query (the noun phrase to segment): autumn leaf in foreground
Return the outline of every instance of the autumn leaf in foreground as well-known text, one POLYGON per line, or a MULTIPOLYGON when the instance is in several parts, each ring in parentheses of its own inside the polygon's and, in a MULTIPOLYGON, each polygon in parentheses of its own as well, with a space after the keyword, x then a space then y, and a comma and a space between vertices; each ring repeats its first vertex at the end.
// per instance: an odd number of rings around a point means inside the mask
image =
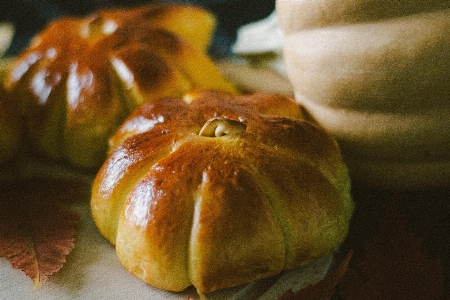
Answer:
POLYGON ((75 241, 76 227, 79 220, 78 214, 71 210, 68 205, 79 194, 77 193, 83 186, 80 182, 72 180, 40 179, 25 179, 16 181, 0 182, 0 257, 6 257, 14 268, 21 270, 32 279, 35 288, 39 288, 47 281, 47 277, 60 270, 64 263, 67 255, 72 251, 75 241))

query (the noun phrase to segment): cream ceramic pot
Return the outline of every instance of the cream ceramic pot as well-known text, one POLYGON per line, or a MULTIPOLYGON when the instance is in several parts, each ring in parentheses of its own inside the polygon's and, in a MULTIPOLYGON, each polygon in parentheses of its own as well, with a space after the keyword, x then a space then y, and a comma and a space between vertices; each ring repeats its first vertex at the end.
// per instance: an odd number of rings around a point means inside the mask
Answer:
POLYGON ((335 136, 340 144, 354 181, 373 186, 390 188, 411 189, 449 186, 450 180, 450 1, 324 0, 277 0, 276 7, 279 24, 285 34, 284 57, 288 76, 293 86, 296 100, 305 106, 313 118, 335 136))

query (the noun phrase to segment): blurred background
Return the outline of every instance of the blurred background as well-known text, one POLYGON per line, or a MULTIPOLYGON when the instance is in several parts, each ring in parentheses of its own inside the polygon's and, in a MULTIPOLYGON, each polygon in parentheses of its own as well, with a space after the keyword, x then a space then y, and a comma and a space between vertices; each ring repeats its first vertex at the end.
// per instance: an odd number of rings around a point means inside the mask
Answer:
MULTIPOLYGON (((11 45, 6 54, 8 56, 15 55, 22 51, 28 44, 31 38, 51 21, 64 15, 79 16, 83 16, 95 10, 108 7, 130 7, 159 1, 127 0, 92 0, 88 1, 84 0, 0 0, 0 23, 5 21, 13 23, 15 30, 15 34, 11 45)), ((275 9, 275 0, 170 0, 165 2, 169 2, 190 4, 202 6, 216 15, 218 22, 218 27, 211 48, 211 55, 217 57, 231 55, 230 48, 236 37, 236 31, 241 25, 265 18, 275 9)))

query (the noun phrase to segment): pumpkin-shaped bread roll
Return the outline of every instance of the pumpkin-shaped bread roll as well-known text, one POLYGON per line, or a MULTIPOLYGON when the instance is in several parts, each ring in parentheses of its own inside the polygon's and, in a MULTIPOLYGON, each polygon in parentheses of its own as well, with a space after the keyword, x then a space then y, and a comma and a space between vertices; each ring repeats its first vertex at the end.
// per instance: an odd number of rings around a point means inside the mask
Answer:
POLYGON ((167 98, 140 106, 125 122, 111 139, 112 151, 95 178, 92 191, 91 208, 94 220, 102 235, 113 245, 123 266, 137 277, 157 288, 180 292, 192 284, 203 293, 250 282, 301 266, 328 253, 341 243, 346 236, 353 209, 349 178, 337 145, 333 138, 322 129, 305 120, 301 106, 290 98, 269 94, 257 94, 238 96, 216 91, 199 91, 183 98, 167 98))

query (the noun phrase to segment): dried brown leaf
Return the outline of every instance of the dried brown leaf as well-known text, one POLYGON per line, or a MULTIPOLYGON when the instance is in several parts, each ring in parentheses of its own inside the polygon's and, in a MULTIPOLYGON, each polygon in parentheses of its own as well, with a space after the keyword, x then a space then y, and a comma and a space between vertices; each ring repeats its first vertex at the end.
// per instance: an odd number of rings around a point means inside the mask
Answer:
POLYGON ((42 179, 25 179, 21 180, 4 182, 0 183, 0 257, 6 257, 14 268, 21 270, 32 279, 36 289, 46 282, 48 277, 61 269, 68 255, 74 247, 76 230, 79 219, 78 214, 70 209, 67 204, 71 202, 68 197, 76 198, 76 191, 87 187, 79 182, 70 180, 42 179))

